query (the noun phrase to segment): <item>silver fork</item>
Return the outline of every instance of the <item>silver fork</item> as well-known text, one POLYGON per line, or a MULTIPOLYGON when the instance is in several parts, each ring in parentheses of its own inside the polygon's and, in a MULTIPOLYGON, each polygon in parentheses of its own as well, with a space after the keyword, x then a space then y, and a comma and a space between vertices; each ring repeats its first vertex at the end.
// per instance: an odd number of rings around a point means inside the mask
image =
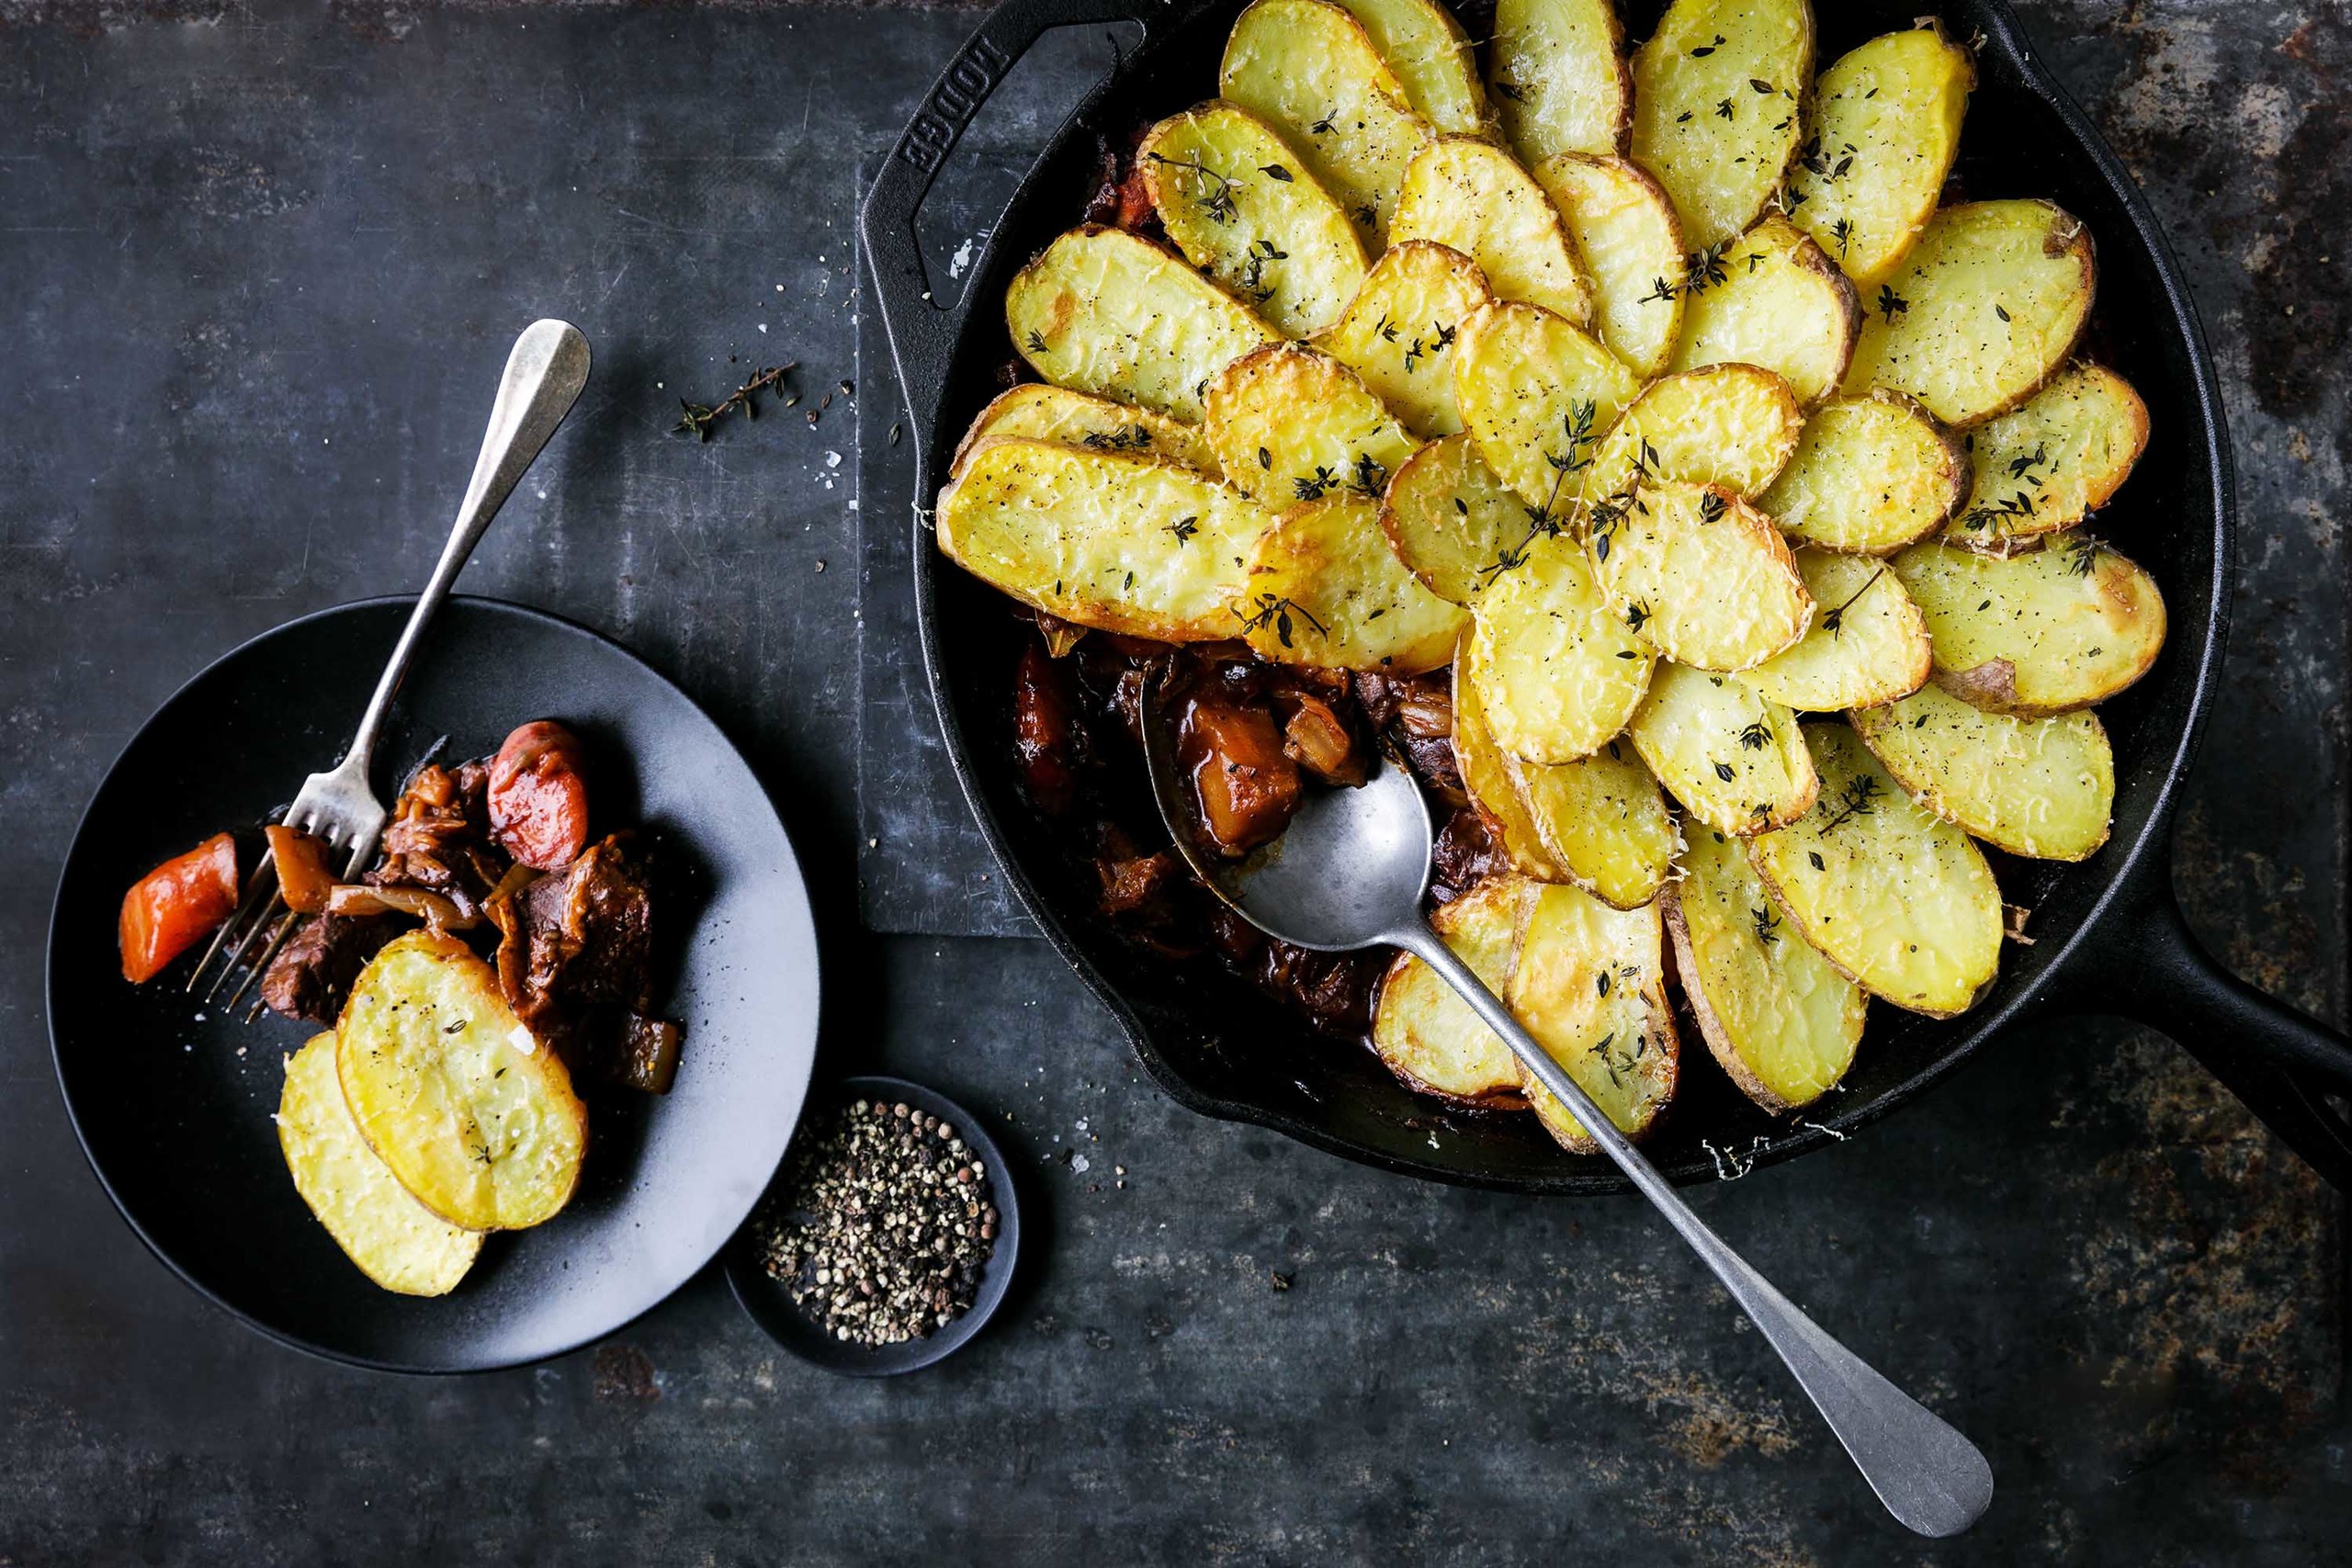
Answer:
MULTIPOLYGON (((356 876, 373 857, 389 815, 369 784, 372 752, 384 718, 431 620, 446 600, 468 558, 509 495, 573 405, 590 373, 590 347, 579 330, 561 321, 541 320, 524 330, 510 352, 476 467, 449 538, 372 694, 351 745, 335 769, 310 775, 281 819, 284 825, 321 838, 345 856, 345 880, 356 876)), ((300 914, 284 907, 273 858, 266 856, 237 911, 220 927, 187 980, 187 990, 209 1002, 242 964, 245 975, 221 1005, 232 1009, 270 964, 300 922, 300 914), (258 941, 258 954, 245 961, 258 941)), ((247 1022, 262 1010, 257 999, 247 1022)))

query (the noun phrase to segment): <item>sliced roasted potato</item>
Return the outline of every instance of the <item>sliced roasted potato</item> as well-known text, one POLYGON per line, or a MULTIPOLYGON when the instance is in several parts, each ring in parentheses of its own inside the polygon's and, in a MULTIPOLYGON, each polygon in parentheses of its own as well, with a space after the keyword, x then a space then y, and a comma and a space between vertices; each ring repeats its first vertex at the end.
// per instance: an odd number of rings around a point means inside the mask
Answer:
POLYGON ((1121 230, 1087 226, 1062 235, 1012 279, 1006 295, 1007 323, 1015 347, 1042 378, 1058 386, 1136 404, 1188 423, 1199 420, 1205 384, 1223 366, 1281 334, 1168 251, 1121 230))
POLYGON ((1933 533, 1951 516, 1969 483, 1965 446, 1947 432, 1914 399, 1883 389, 1826 401, 1809 417, 1795 453, 1758 503, 1793 538, 1828 549, 1862 554, 1888 554, 1933 533))
POLYGON ((1094 450, 1163 457, 1212 475, 1218 471, 1216 457, 1199 427, 1146 410, 1046 383, 1023 383, 999 395, 983 409, 959 444, 950 467, 952 479, 980 442, 992 438, 1025 437, 1082 446, 1094 450))
POLYGON ((1537 764, 1506 755, 1506 765, 1550 858, 1566 872, 1567 879, 1613 907, 1630 909, 1650 901, 1668 876, 1679 839, 1658 784, 1622 737, 1585 758, 1565 764, 1537 764))
POLYGON ((1850 51, 1821 73, 1815 86, 1812 130, 1789 183, 1792 216, 1860 286, 1871 289, 1901 261, 1932 215, 1955 158, 1974 72, 1972 56, 1930 19, 1916 28, 1882 35, 1850 51))
POLYGON ((457 939, 420 931, 402 936, 380 951, 361 973, 337 1021, 335 1060, 342 1095, 369 1146, 407 1190, 442 1220, 470 1230, 521 1228, 543 1223, 562 1209, 575 1189, 587 1139, 587 1113, 553 1047, 537 1040, 507 1005, 493 970, 457 939))
POLYGON ((1682 990, 1712 1054, 1745 1094, 1775 1113, 1800 1110, 1837 1085, 1851 1064, 1866 1021, 1867 995, 1792 930, 1752 870, 1741 841, 1709 829, 1695 831, 1680 863, 1683 875, 1660 900, 1682 990))
POLYGON ((1813 607, 1788 547, 1770 519, 1725 490, 1672 480, 1650 482, 1588 514, 1595 576, 1611 609, 1655 650, 1683 664, 1715 671, 1746 670, 1765 661, 1804 637, 1813 607))
POLYGON ((1569 873, 1552 855, 1521 793, 1510 754, 1501 749, 1486 719, 1477 682, 1469 668, 1466 638, 1457 653, 1453 682, 1453 752, 1466 791, 1497 829, 1503 851, 1515 870, 1526 877, 1551 884, 1570 881, 1569 873))
POLYGON ((1935 214, 1910 252, 1865 303, 1865 317, 1844 387, 1852 393, 1878 385, 1909 393, 1949 425, 1966 426, 2018 405, 2064 364, 2090 314, 2096 271, 2091 236, 2079 221, 2046 200, 1995 200, 1949 207, 1935 214))
POLYGON ((1555 525, 1566 521, 1577 492, 1570 478, 1581 468, 1589 451, 1641 388, 1637 377, 1591 336, 1550 311, 1520 302, 1498 302, 1480 309, 1466 321, 1453 360, 1455 405, 1484 461, 1503 481, 1555 525))
POLYGON ((962 470, 940 496, 935 528, 941 549, 962 567, 1015 598, 1080 626, 1174 642, 1219 639, 1234 632, 1233 607, 1246 589, 1250 555, 1277 518, 1233 488, 1173 461, 1013 437, 980 443, 964 460, 962 470))
POLYGON ((1925 619, 1885 561, 1807 548, 1795 552, 1794 564, 1815 607, 1805 634, 1797 643, 1739 677, 1775 703, 1800 711, 1826 712, 1886 704, 1918 690, 1928 680, 1933 664, 1925 619))
POLYGON ((1853 728, 1889 773, 1922 807, 1998 848, 2021 856, 2072 862, 2085 859, 2103 844, 2109 831, 2114 786, 2112 756, 2105 732, 2096 715, 2086 710, 2043 717, 2026 717, 1985 712, 1932 685, 1897 702, 1850 714, 1853 728))
POLYGON ((369 1280, 385 1290, 406 1295, 440 1296, 454 1289, 471 1266, 481 1246, 482 1232, 453 1225, 421 1204, 370 1147, 353 1116, 337 1077, 335 1035, 330 1032, 316 1036, 286 1062, 286 1079, 276 1121, 281 1151, 299 1193, 335 1242, 369 1280))
POLYGON ((1794 716, 1736 679, 1662 660, 1628 729, 1641 759, 1690 817, 1709 829, 1741 836, 1763 832, 1798 819, 1813 805, 1819 783, 1794 716))
POLYGON ((1471 258, 1481 269, 1493 298, 1537 304, 1581 328, 1592 322, 1592 296, 1561 217, 1543 189, 1510 154, 1489 141, 1472 136, 1444 136, 1423 145, 1408 165, 1389 231, 1392 243, 1418 240, 1440 243, 1471 258))
POLYGON ((2098 366, 2078 365, 2063 371, 2019 408, 1987 421, 1970 434, 1973 483, 1966 503, 1945 531, 1946 540, 1979 548, 2007 550, 2025 540, 2070 528, 2109 500, 2131 472, 2150 437, 2150 419, 2144 401, 2122 378, 2098 366))
POLYGON ((1476 264, 1449 248, 1424 241, 1395 244, 1381 256, 1340 321, 1315 339, 1314 346, 1351 367, 1416 435, 1450 435, 1463 429, 1453 395, 1452 367, 1454 345, 1464 320, 1491 298, 1476 264))
POLYGON ((1996 974, 2003 927, 2000 892, 1984 857, 1963 831, 1918 807, 1894 783, 1852 730, 1841 724, 1813 723, 1804 730, 1822 781, 1820 797, 1806 816, 1789 827, 1748 840, 1748 861, 1796 930, 1838 968, 1877 997, 1907 1010, 1943 1018, 1971 1008, 1996 974))
POLYGON ((1382 508, 1382 527, 1402 561, 1433 592, 1453 603, 1469 606, 1529 542, 1528 508, 1486 465, 1466 435, 1456 434, 1431 443, 1417 451, 1390 479, 1382 508))
POLYGON ((1659 378, 1644 389, 1599 445, 1582 479, 1582 499, 1587 512, 1631 493, 1637 471, 1645 481, 1668 480, 1713 486, 1747 501, 1770 485, 1795 448, 1805 421, 1787 383, 1778 375, 1750 365, 1724 364, 1659 378))
POLYGON ((1808 0, 1674 0, 1653 36, 1633 57, 1634 101, 1631 155, 1658 178, 1675 199, 1688 245, 1702 251, 1719 246, 1753 224, 1777 189, 1804 134, 1800 105, 1812 79, 1815 47, 1814 19, 1808 0))
POLYGON ((1211 382, 1205 400, 1204 431, 1228 481, 1266 507, 1277 509, 1348 491, 1375 502, 1418 445, 1353 372, 1329 356, 1295 344, 1277 344, 1252 353, 1228 366, 1211 382))
POLYGON ((2154 661, 2165 637, 2166 615, 2160 591, 2145 570, 2086 535, 2060 536, 2043 547, 2004 558, 1933 542, 1913 547, 1894 558, 1894 570, 1924 615, 1933 646, 1937 683, 1987 710, 2032 715, 2063 712, 2101 702, 2136 682, 2154 661))
POLYGON ((1682 308, 1678 284, 1686 269, 1680 224, 1670 197, 1651 175, 1626 158, 1564 151, 1534 165, 1532 172, 1563 218, 1594 294, 1595 330, 1601 342, 1642 378, 1655 377, 1664 369, 1679 337, 1682 308))
POLYGON ((1521 564, 1504 572, 1477 602, 1464 666, 1497 739, 1506 750, 1532 762, 1566 763, 1594 753, 1625 728, 1650 680, 1651 653, 1608 607, 1580 546, 1566 536, 1544 536, 1531 543, 1521 564))
POLYGON ((1450 10, 1431 0, 1339 0, 1364 29, 1378 53, 1397 77, 1414 111, 1442 133, 1476 133, 1487 129, 1488 117, 1484 91, 1477 75, 1471 41, 1450 10))
POLYGON ((1349 215, 1371 256, 1384 249, 1406 166, 1434 129, 1410 107, 1410 94, 1384 60, 1362 25, 1348 11, 1325 0, 1255 0, 1233 24, 1220 66, 1220 94, 1274 127, 1349 215))
POLYGON ((1677 371, 1725 362, 1757 365, 1784 377, 1799 401, 1809 407, 1837 390, 1852 357, 1862 310, 1850 281, 1806 234, 1776 214, 1767 218, 1731 244, 1711 265, 1703 257, 1687 283, 1682 331, 1670 365, 1677 371))
POLYGON ((1356 495, 1336 494, 1295 507, 1257 541, 1240 610, 1248 643, 1265 660, 1317 668, 1415 673, 1447 665, 1469 618, 1465 611, 1434 594, 1408 571, 1381 532, 1377 503, 1356 495))
MULTIPOLYGON (((1415 1089, 1491 1109, 1523 1108, 1518 1058, 1440 975, 1419 959, 1400 953, 1385 976, 1373 1021, 1372 1042, 1379 1057, 1400 1080, 1415 1089)), ((1487 876, 1430 917, 1431 927, 1498 997, 1508 997, 1524 934, 1537 898, 1539 884, 1507 874, 1487 876)))
MULTIPOLYGON (((1542 889, 1529 922, 1508 999, 1515 1017, 1623 1134, 1638 1138, 1673 1095, 1679 1070, 1679 1043, 1664 987, 1661 914, 1655 903, 1630 910, 1617 910, 1575 887, 1554 886, 1542 889)), ((1598 1146, 1559 1100, 1522 1067, 1523 1092, 1548 1133, 1574 1152, 1594 1152, 1598 1146)))
POLYGON ((1159 122, 1137 149, 1136 161, 1169 237, 1193 264, 1254 309, 1265 321, 1293 337, 1304 337, 1332 323, 1360 288, 1368 267, 1362 244, 1348 216, 1269 126, 1238 106, 1214 101, 1159 122))
POLYGON ((1489 58, 1489 79, 1502 129, 1520 159, 1531 168, 1563 152, 1611 156, 1624 152, 1632 117, 1632 79, 1624 62, 1623 30, 1613 0, 1498 0, 1489 58))

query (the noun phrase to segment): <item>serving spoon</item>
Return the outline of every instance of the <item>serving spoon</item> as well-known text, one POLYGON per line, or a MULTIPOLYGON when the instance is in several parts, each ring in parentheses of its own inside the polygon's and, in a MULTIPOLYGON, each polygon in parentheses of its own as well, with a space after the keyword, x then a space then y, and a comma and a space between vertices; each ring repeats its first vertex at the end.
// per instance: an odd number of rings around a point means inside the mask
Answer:
POLYGON ((1387 944, 1408 952, 1437 972, 1507 1043, 1527 1071, 1550 1090, 1700 1258, 1772 1345, 1889 1512, 1908 1529, 1931 1539, 1958 1535, 1984 1514, 1994 1493, 1990 1465, 1973 1444, 1826 1333, 1706 1226, 1657 1171, 1428 924, 1421 907, 1431 867, 1433 828, 1419 789, 1406 770, 1386 759, 1365 784, 1351 788, 1308 785, 1301 807, 1279 838, 1238 861, 1212 855, 1199 846, 1153 683, 1147 681, 1141 716, 1148 773, 1160 815, 1182 856, 1216 895, 1268 936, 1317 952, 1338 952, 1387 944))

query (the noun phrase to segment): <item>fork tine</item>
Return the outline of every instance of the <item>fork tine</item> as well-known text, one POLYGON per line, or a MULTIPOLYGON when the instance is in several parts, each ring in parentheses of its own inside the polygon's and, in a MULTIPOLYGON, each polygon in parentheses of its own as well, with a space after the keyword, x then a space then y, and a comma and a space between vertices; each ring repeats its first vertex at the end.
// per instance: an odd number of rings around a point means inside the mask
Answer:
MULTIPOLYGON (((270 906, 277 900, 278 886, 273 859, 266 855, 257 868, 244 899, 228 919, 220 926, 189 976, 184 993, 195 995, 207 971, 232 938, 236 939, 224 964, 223 974, 234 966, 237 958, 250 943, 254 935, 266 924, 270 906)), ((220 979, 216 976, 204 996, 209 1001, 220 979)))
POLYGON ((233 975, 257 938, 268 930, 285 905, 274 886, 271 897, 260 915, 249 925, 225 956, 219 970, 203 993, 203 1000, 213 1002, 221 987, 233 975))
MULTIPOLYGON (((232 1010, 246 992, 267 968, 301 919, 300 913, 288 908, 279 919, 265 950, 247 969, 243 978, 227 998, 220 1004, 224 1010, 232 1010)), ((248 1015, 246 1021, 251 1022, 253 1015, 248 1015)))

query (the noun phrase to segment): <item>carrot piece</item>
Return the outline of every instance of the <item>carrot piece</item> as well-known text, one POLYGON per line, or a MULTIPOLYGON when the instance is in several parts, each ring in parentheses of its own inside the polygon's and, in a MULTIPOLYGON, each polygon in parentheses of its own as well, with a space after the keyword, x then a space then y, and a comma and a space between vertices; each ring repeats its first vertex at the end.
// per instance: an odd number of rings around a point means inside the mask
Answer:
POLYGON ((119 919, 119 938, 125 978, 134 984, 146 982, 233 912, 238 897, 237 859, 233 838, 225 831, 152 870, 126 893, 119 919))

